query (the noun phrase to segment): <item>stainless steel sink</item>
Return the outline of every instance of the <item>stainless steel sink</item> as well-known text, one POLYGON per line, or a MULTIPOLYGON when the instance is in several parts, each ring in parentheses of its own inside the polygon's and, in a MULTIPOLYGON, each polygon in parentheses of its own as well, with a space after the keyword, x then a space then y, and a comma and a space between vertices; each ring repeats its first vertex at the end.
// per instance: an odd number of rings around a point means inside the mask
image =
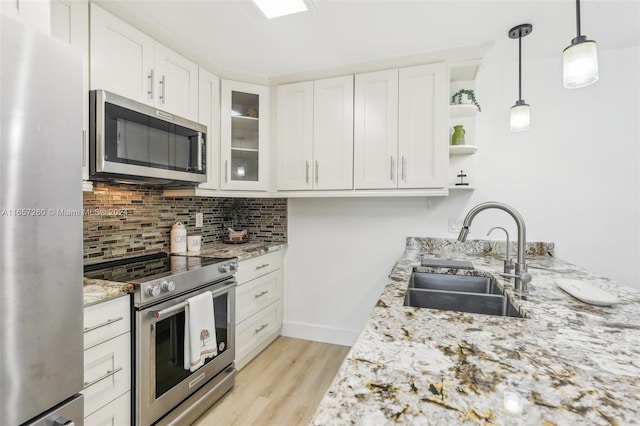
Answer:
POLYGON ((413 272, 410 280, 405 299, 404 305, 416 307, 484 314, 515 317, 522 317, 517 310, 503 293, 493 278, 485 277, 413 272))
POLYGON ((413 272, 409 284, 409 288, 450 291, 455 292, 465 292, 487 294, 495 294, 502 295, 502 292, 494 280, 488 277, 444 274, 419 272, 413 272))

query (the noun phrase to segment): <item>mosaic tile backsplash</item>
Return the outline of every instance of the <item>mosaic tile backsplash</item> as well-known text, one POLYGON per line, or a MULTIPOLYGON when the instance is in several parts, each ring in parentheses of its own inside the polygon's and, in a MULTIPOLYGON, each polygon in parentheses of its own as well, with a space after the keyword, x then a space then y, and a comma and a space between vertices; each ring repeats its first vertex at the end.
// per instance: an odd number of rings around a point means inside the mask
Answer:
POLYGON ((227 228, 247 229, 249 240, 257 239, 269 242, 285 243, 287 239, 287 199, 184 197, 164 197, 161 188, 145 186, 119 184, 94 183, 94 192, 84 192, 84 262, 87 264, 162 251, 170 251, 170 227, 178 221, 184 223, 189 235, 202 235, 203 245, 222 241, 227 235, 227 228), (195 213, 203 212, 203 227, 195 228, 195 213))

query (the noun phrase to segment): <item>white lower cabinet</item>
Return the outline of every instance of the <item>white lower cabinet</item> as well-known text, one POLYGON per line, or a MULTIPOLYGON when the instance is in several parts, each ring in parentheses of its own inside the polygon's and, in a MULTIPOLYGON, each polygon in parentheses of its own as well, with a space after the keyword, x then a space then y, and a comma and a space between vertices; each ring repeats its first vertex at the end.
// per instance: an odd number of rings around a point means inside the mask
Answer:
POLYGON ((90 426, 120 426, 130 424, 131 412, 131 392, 127 392, 111 402, 111 403, 99 409, 85 418, 85 425, 90 426))
POLYGON ((280 289, 281 283, 279 279, 280 274, 276 271, 255 279, 239 287, 236 295, 237 301, 236 319, 238 323, 242 322, 252 315, 276 301, 280 298, 280 289))
POLYGON ((236 295, 236 368, 241 369, 272 342, 280 334, 283 318, 283 293, 282 256, 281 252, 274 252, 240 262, 237 275, 238 283, 236 295))
POLYGON ((128 296, 115 299, 87 307, 84 311, 85 344, 84 359, 84 406, 85 424, 92 425, 129 425, 131 420, 131 344, 130 321, 130 302, 128 296))

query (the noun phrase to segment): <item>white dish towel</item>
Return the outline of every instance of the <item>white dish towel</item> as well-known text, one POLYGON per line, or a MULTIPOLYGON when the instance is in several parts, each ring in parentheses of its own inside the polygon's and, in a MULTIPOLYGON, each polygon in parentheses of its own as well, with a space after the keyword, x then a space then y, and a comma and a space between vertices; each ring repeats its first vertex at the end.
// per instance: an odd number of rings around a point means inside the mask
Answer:
POLYGON ((207 291, 203 293, 188 299, 185 311, 184 368, 189 370, 194 371, 203 365, 206 359, 217 355, 217 342, 214 317, 213 298, 211 292, 207 291))

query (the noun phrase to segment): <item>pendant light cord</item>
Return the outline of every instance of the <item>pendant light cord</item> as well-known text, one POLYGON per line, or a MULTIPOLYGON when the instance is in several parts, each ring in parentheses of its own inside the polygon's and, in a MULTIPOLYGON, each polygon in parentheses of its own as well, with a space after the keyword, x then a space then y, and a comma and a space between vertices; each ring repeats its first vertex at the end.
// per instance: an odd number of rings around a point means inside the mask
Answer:
POLYGON ((522 24, 509 29, 508 35, 510 39, 518 39, 518 96, 519 98, 516 103, 516 106, 521 105, 525 105, 524 101, 522 98, 522 38, 527 36, 532 32, 533 26, 530 24, 522 24))
POLYGON ((580 0, 576 0, 576 12, 577 32, 577 37, 580 37, 581 33, 580 16, 580 0))
POLYGON ((522 37, 520 36, 518 37, 519 43, 519 100, 522 100, 522 86, 521 81, 522 83, 521 56, 521 45, 522 37))

